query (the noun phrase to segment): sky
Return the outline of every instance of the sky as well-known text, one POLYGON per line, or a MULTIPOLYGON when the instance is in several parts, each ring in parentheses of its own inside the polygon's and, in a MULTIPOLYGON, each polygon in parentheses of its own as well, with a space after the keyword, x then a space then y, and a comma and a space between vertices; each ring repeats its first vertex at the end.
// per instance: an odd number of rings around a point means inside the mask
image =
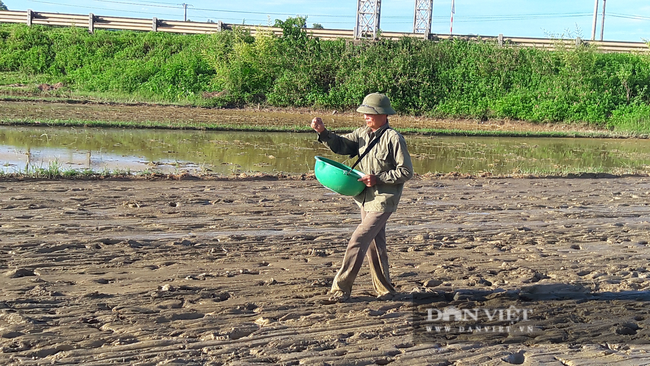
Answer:
MULTIPOLYGON (((84 14, 93 13, 97 15, 182 20, 184 16, 182 1, 187 3, 187 16, 189 20, 204 22, 209 20, 235 24, 268 25, 279 19, 284 20, 288 17, 306 16, 309 28, 316 22, 327 29, 339 29, 352 30, 355 25, 357 0, 251 0, 229 1, 199 0, 2 0, 9 10, 52 12, 72 14, 84 14)), ((595 0, 455 0, 453 34, 491 36, 553 38, 576 38, 591 39, 595 0)), ((606 1, 606 14, 603 40, 608 41, 621 41, 642 42, 650 39, 650 0, 599 0, 596 40, 600 40, 603 1, 606 1)), ((382 31, 413 32, 415 0, 382 0, 380 27, 382 31)), ((451 0, 434 0, 432 33, 450 34, 451 0)))

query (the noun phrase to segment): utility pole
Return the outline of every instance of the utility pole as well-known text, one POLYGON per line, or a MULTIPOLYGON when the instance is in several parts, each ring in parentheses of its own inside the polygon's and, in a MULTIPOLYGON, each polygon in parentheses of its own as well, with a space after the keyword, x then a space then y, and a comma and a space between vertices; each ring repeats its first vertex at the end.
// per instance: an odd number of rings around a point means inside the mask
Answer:
POLYGON ((425 39, 428 39, 431 29, 433 9, 433 0, 415 0, 415 9, 414 22, 413 33, 424 33, 425 39))
POLYGON ((182 6, 183 6, 184 12, 184 21, 187 21, 187 9, 188 5, 191 6, 192 6, 191 4, 181 3, 183 4, 178 4, 182 6))
POLYGON ((595 0, 594 11, 593 16, 593 20, 592 33, 591 40, 594 41, 596 36, 597 20, 599 0, 595 0))
POLYGON ((453 34, 453 20, 455 12, 455 0, 452 0, 451 7, 451 11, 450 28, 450 35, 453 34))
POLYGON ((603 41, 604 33, 605 15, 606 0, 603 0, 603 10, 602 17, 601 30, 600 39, 601 43, 603 41))

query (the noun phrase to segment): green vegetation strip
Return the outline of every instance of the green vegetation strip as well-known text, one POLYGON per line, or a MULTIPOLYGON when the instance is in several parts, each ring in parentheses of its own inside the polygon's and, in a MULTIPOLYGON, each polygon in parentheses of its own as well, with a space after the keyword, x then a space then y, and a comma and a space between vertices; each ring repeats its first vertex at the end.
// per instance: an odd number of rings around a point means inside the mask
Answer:
MULTIPOLYGON (((49 126, 72 127, 121 128, 140 128, 186 130, 227 131, 274 132, 314 132, 309 126, 294 125, 284 126, 261 126, 241 124, 222 124, 186 122, 180 123, 158 122, 149 121, 141 122, 73 120, 15 119, 0 119, 0 125, 11 126, 49 126)), ((610 132, 573 132, 535 131, 531 132, 521 131, 472 130, 415 128, 395 128, 400 132, 407 135, 464 136, 507 137, 554 137, 577 138, 647 138, 647 135, 625 134, 610 132)), ((339 133, 351 132, 355 129, 342 127, 334 130, 339 133)))
POLYGON ((99 172, 88 169, 65 169, 57 162, 50 162, 47 167, 30 167, 26 170, 21 172, 10 173, 0 170, 0 179, 24 179, 28 178, 33 179, 101 179, 111 177, 124 177, 145 176, 155 174, 148 170, 134 173, 129 170, 110 170, 106 169, 99 172))
POLYGON ((165 103, 211 107, 242 107, 246 106, 305 107, 343 111, 352 109, 370 92, 387 93, 399 114, 443 118, 507 119, 548 123, 584 123, 622 133, 650 134, 650 54, 630 53, 603 53, 590 46, 558 46, 555 51, 506 45, 500 48, 495 42, 474 42, 458 39, 435 42, 412 38, 359 42, 341 40, 322 40, 307 36, 304 18, 290 18, 284 21, 277 20, 275 25, 283 29, 282 37, 259 31, 254 37, 240 29, 207 35, 187 35, 156 32, 138 32, 97 30, 93 35, 81 28, 70 28, 0 24, 0 94, 41 93, 36 85, 40 83, 55 84, 60 82, 63 86, 46 94, 62 98, 88 98, 93 100, 165 103))

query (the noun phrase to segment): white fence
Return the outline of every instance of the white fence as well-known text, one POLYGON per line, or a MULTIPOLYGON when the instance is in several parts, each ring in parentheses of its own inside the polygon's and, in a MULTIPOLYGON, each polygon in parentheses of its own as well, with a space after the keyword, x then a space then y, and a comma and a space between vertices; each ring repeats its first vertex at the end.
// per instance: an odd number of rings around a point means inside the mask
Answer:
MULTIPOLYGON (((193 34, 201 34, 218 32, 236 27, 247 29, 254 35, 258 31, 269 31, 278 35, 282 35, 282 29, 273 27, 228 24, 221 22, 213 23, 165 20, 156 18, 149 19, 103 16, 92 14, 85 15, 35 12, 30 10, 25 11, 0 11, 0 23, 21 23, 29 25, 36 24, 55 26, 72 26, 88 28, 91 33, 96 29, 112 29, 142 31, 151 31, 193 34)), ((648 52, 650 49, 646 43, 638 42, 588 41, 578 39, 574 40, 561 40, 545 38, 528 38, 516 37, 464 36, 444 34, 422 34, 395 32, 383 32, 379 35, 383 38, 396 39, 407 37, 413 37, 437 40, 456 38, 475 40, 493 41, 499 44, 509 44, 526 47, 549 48, 555 48, 561 42, 566 45, 579 44, 587 44, 594 45, 604 52, 648 52)), ((323 39, 354 39, 354 34, 352 30, 321 29, 307 29, 309 35, 323 39)))

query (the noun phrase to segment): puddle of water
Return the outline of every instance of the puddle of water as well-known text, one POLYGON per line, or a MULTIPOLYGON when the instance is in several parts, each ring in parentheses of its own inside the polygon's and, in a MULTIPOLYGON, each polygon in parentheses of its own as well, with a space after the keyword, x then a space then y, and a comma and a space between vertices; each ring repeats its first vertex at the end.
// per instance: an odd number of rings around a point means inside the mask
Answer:
MULTIPOLYGON (((314 155, 322 155, 350 165, 356 160, 334 154, 317 142, 315 133, 278 133, 160 130, 30 127, 0 127, 0 169, 6 172, 23 172, 27 167, 46 168, 54 161, 63 169, 122 170, 138 171, 153 170, 166 172, 203 170, 223 174, 244 172, 287 173, 298 174, 313 171, 314 155)), ((623 139, 475 137, 431 137, 406 135, 415 170, 421 174, 429 172, 445 173, 450 172, 473 173, 488 171, 497 174, 506 174, 524 170, 537 169, 547 171, 612 171, 619 169, 646 171, 650 168, 650 145, 645 140, 623 139)))

